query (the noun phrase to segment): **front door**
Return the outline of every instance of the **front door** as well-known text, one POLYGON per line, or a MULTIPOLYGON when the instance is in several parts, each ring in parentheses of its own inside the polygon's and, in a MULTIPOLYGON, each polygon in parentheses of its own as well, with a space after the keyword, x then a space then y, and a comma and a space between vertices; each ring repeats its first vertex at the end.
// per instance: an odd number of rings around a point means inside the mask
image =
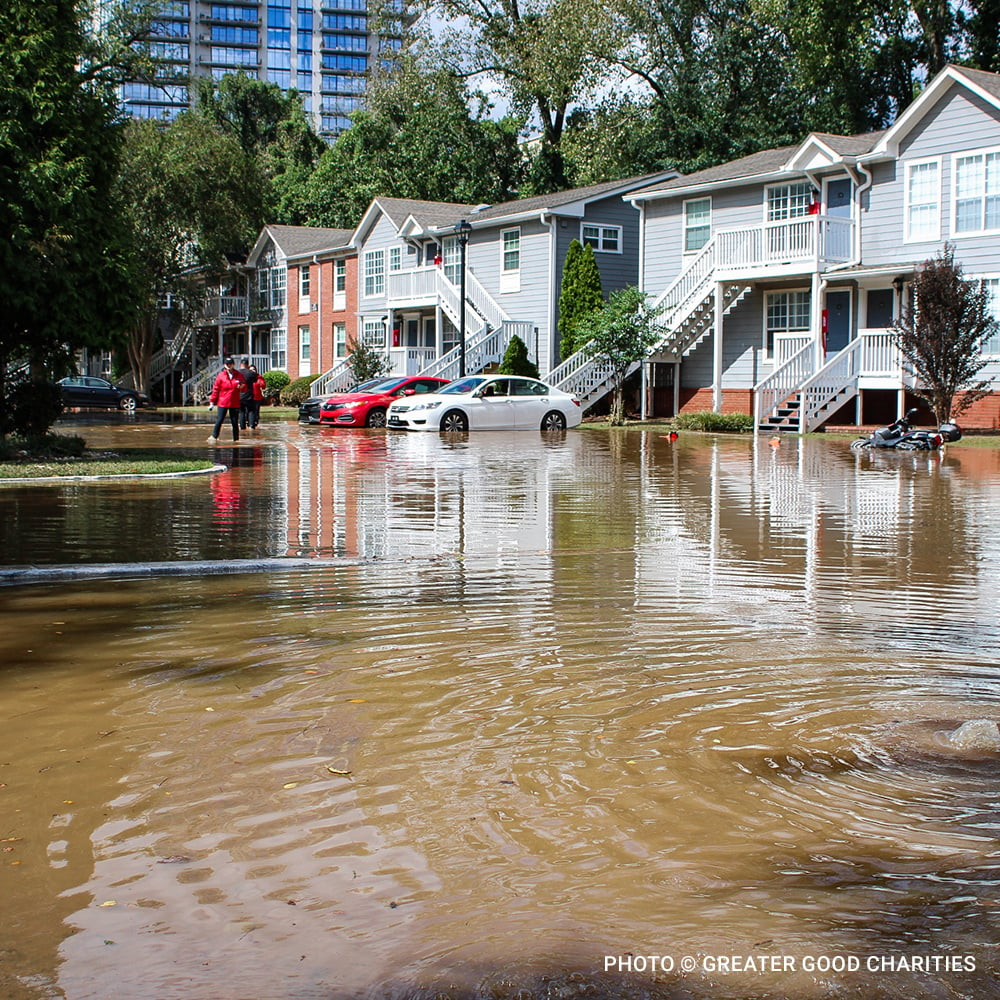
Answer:
POLYGON ((852 182, 848 177, 829 181, 826 188, 826 215, 832 217, 850 219, 851 215, 851 204, 852 182))
POLYGON ((828 356, 836 353, 846 347, 851 338, 851 292, 847 290, 839 290, 826 292, 826 327, 825 350, 828 356))

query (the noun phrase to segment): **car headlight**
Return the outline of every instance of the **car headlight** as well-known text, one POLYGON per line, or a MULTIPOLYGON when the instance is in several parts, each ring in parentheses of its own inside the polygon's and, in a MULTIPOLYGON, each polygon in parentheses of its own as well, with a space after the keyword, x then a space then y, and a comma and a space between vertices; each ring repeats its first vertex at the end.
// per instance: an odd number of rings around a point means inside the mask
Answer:
POLYGON ((432 410, 437 408, 441 405, 441 401, 434 401, 430 402, 417 404, 412 407, 412 411, 425 410, 432 410))

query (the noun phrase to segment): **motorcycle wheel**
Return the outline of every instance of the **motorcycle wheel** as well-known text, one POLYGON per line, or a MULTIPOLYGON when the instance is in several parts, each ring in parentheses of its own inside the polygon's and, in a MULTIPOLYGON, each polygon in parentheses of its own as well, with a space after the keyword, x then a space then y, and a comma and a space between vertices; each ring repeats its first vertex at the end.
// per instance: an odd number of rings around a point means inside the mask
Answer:
POLYGON ((850 447, 852 451, 858 452, 872 448, 872 441, 868 438, 860 438, 852 441, 850 447))

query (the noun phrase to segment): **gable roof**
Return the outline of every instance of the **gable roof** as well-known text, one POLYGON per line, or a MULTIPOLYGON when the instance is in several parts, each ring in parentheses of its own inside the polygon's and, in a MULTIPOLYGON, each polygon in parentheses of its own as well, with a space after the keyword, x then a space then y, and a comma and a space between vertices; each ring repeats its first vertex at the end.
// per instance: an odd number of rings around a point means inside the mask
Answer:
POLYGON ((872 151, 872 159, 895 157, 902 141, 919 123, 937 101, 954 85, 963 86, 996 109, 1000 111, 1000 74, 949 64, 932 80, 883 135, 881 140, 872 151))
POLYGON ((255 264, 266 245, 268 240, 272 241, 285 258, 299 257, 350 246, 353 230, 316 227, 277 225, 265 225, 259 235, 248 257, 248 263, 255 264))

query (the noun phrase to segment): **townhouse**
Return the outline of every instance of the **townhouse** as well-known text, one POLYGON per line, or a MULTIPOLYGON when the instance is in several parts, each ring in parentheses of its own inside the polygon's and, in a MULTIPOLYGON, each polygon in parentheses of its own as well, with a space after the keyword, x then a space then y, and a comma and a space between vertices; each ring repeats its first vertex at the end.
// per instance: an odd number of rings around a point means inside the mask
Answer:
MULTIPOLYGON (((651 184, 626 196, 641 214, 640 285, 663 309, 664 339, 642 367, 643 407, 652 416, 704 409, 755 413, 760 426, 809 431, 828 423, 878 423, 894 417, 907 405, 910 382, 887 328, 900 313, 916 268, 950 243, 967 276, 984 280, 1000 304, 1000 75, 948 65, 887 131, 857 136, 810 134, 800 144, 760 152, 704 171, 651 184)), ((966 414, 968 426, 1000 426, 1000 395, 995 394, 966 414)), ((1000 374, 1000 338, 986 343, 987 374, 1000 374)), ((583 384, 579 372, 559 372, 562 388, 583 384)))

